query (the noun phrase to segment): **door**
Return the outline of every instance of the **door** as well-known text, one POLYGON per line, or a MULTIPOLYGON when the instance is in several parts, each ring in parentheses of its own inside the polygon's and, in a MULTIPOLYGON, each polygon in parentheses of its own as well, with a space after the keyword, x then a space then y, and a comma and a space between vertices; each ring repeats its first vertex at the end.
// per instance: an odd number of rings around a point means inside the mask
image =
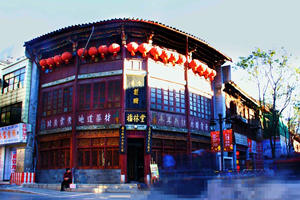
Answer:
POLYGON ((127 145, 127 172, 128 182, 144 182, 144 139, 136 139, 128 138, 127 145))
POLYGON ((4 171, 4 175, 3 180, 10 180, 10 175, 16 171, 16 162, 17 156, 16 149, 14 148, 6 148, 5 155, 4 171))

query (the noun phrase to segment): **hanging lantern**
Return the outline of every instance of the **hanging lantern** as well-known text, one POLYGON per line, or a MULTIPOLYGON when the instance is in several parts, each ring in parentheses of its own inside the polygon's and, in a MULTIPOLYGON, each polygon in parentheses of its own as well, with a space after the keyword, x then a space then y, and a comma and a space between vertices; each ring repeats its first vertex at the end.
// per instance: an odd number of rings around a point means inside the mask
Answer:
POLYGON ((204 75, 204 71, 206 71, 207 67, 206 65, 200 65, 197 69, 197 71, 199 75, 199 76, 203 76, 204 75))
POLYGON ((117 56, 117 54, 120 50, 120 45, 116 43, 114 43, 110 45, 108 49, 109 52, 113 54, 113 56, 117 56))
POLYGON ((168 50, 163 50, 161 55, 160 56, 160 57, 166 65, 166 63, 167 63, 169 59, 171 54, 170 53, 168 50))
POLYGON ((150 51, 150 53, 154 58, 154 60, 158 60, 159 57, 162 53, 162 49, 160 47, 156 46, 154 47, 152 47, 150 51))
POLYGON ((200 64, 199 60, 194 59, 189 63, 188 68, 193 70, 195 72, 196 69, 200 64))
POLYGON ((136 42, 131 42, 127 45, 127 50, 132 54, 130 55, 135 56, 135 54, 138 50, 139 46, 136 42))
POLYGON ((203 74, 205 78, 206 79, 207 79, 209 74, 210 74, 211 70, 208 66, 205 71, 204 69, 204 71, 203 74))
POLYGON ((81 48, 77 50, 77 54, 81 59, 85 59, 88 53, 88 51, 86 49, 82 48, 81 48))
POLYGON ((143 43, 139 45, 138 50, 141 54, 142 52, 142 56, 145 57, 146 57, 147 53, 151 50, 151 46, 147 43, 143 43))
POLYGON ((49 66, 49 69, 53 69, 53 67, 55 63, 53 58, 51 58, 53 57, 49 58, 45 61, 47 61, 47 65, 49 66))
POLYGON ((62 57, 62 59, 67 65, 69 62, 72 58, 72 54, 69 52, 64 52, 61 57, 62 57))
POLYGON ((56 66, 60 66, 62 62, 62 59, 60 55, 55 55, 57 56, 53 56, 55 57, 53 58, 56 65, 56 66))
POLYGON ((174 67, 176 65, 174 64, 178 61, 179 57, 179 54, 176 52, 172 52, 169 59, 169 63, 170 61, 174 67))
POLYGON ((96 47, 90 47, 88 51, 88 53, 92 58, 92 60, 95 60, 95 57, 98 53, 98 51, 96 47))
POLYGON ((107 45, 102 45, 98 47, 98 51, 100 54, 102 59, 103 58, 106 56, 104 55, 108 53, 108 49, 107 45))
POLYGON ((39 62, 39 63, 41 67, 42 71, 46 71, 45 70, 47 66, 47 62, 46 59, 41 59, 39 62))
POLYGON ((214 70, 212 70, 212 71, 209 75, 210 80, 213 81, 216 75, 216 71, 214 70))
POLYGON ((186 61, 186 57, 184 55, 180 54, 179 53, 179 57, 177 61, 177 64, 184 64, 186 61))

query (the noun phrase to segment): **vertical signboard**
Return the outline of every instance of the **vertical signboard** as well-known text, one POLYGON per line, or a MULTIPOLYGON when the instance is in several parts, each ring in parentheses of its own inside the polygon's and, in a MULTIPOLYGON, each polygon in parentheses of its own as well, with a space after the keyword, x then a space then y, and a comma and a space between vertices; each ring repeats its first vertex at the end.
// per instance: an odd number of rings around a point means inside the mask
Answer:
POLYGON ((232 129, 228 129, 230 130, 223 130, 223 134, 224 150, 225 152, 229 152, 233 151, 232 133, 232 129))
POLYGON ((119 152, 122 154, 126 153, 126 128, 125 126, 121 126, 119 131, 120 135, 119 148, 119 152))
POLYGON ((126 84, 126 108, 133 109, 146 109, 146 95, 145 80, 145 76, 137 75, 127 75, 126 78, 127 79, 126 84))
POLYGON ((217 152, 220 151, 221 147, 220 149, 220 138, 219 131, 212 131, 211 134, 211 149, 213 152, 217 152))
POLYGON ((17 162, 17 154, 16 150, 12 150, 14 151, 11 151, 11 173, 15 173, 16 172, 17 162))
POLYGON ((3 146, 4 147, 0 147, 0 181, 4 180, 3 179, 4 167, 4 163, 5 151, 5 147, 3 146))
POLYGON ((146 152, 147 154, 151 154, 152 146, 152 127, 150 126, 147 127, 146 138, 146 152))

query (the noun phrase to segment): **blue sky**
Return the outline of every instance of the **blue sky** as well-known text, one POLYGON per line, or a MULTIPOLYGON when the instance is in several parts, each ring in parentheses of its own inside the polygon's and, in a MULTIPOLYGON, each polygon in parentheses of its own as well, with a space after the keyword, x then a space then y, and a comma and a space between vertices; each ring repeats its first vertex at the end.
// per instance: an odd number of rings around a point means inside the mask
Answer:
POLYGON ((299 24, 300 16, 300 1, 296 0, 181 0, 153 0, 149 1, 125 0, 112 0, 108 1, 94 0, 42 0, 11 0, 7 1, 2 1, 0 5, 0 60, 9 56, 19 57, 25 51, 22 47, 24 42, 39 36, 70 25, 93 22, 107 19, 123 17, 132 17, 153 20, 161 22, 202 38, 216 48, 232 58, 235 63, 239 56, 247 56, 256 46, 265 49, 278 49, 282 46, 296 58, 300 55, 300 28, 299 24))

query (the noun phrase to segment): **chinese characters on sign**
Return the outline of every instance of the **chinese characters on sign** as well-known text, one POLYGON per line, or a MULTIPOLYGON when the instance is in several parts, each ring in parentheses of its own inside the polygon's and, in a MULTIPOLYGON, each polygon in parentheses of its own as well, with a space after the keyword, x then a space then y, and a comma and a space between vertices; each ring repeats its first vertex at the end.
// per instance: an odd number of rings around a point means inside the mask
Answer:
POLYGON ((194 130, 196 130, 208 132, 209 130, 209 120, 201 119, 200 119, 196 117, 191 116, 190 119, 190 128, 194 130))
POLYGON ((127 78, 126 89, 126 108, 145 109, 146 107, 146 95, 145 80, 145 76, 129 75, 127 75, 126 78, 127 78))
POLYGON ((145 125, 147 122, 147 116, 146 112, 125 112, 125 123, 128 124, 140 124, 145 125))
POLYGON ((152 144, 151 146, 152 140, 152 130, 151 126, 149 126, 147 127, 146 138, 146 153, 149 154, 151 153, 151 148, 152 144))
POLYGON ((11 152, 11 173, 15 173, 16 172, 17 160, 17 154, 16 150, 12 151, 11 152))
POLYGON ((120 143, 119 141, 120 145, 119 143, 120 148, 119 149, 120 153, 126 153, 126 128, 125 126, 121 126, 119 131, 120 133, 120 143))
MULTIPOLYGON (((229 152, 233 151, 232 131, 231 129, 229 130, 223 130, 223 147, 225 152, 229 152)), ((215 152, 219 152, 221 150, 220 143, 220 132, 218 131, 214 131, 212 132, 211 133, 211 150, 215 152)))
POLYGON ((160 112, 152 111, 150 117, 151 117, 150 122, 151 120, 151 124, 156 125, 163 126, 167 126, 179 128, 186 128, 186 121, 185 116, 173 114, 168 114, 160 112))
POLYGON ((27 134, 26 125, 27 124, 21 123, 13 125, 2 127, 0 129, 0 144, 9 144, 21 142, 26 142, 27 138, 27 134))

